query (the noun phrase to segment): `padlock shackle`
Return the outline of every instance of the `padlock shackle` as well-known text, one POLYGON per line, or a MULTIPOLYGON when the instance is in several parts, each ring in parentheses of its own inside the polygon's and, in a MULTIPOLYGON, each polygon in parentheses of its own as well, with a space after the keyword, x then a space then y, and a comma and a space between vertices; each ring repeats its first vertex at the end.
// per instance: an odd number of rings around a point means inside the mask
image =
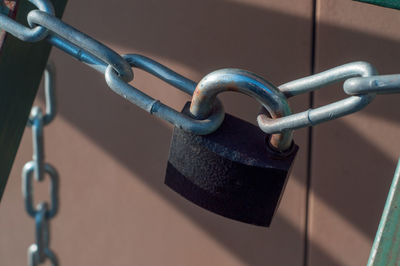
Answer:
MULTIPOLYGON (((215 102, 217 94, 227 91, 233 91, 242 93, 254 98, 267 109, 273 119, 291 115, 291 110, 285 96, 273 85, 259 76, 246 70, 236 69, 222 69, 213 72, 204 77, 197 85, 193 95, 190 110, 191 114, 198 119, 205 119, 210 115, 215 102)), ((272 135, 270 141, 271 145, 280 151, 286 151, 292 146, 292 130, 288 130, 281 133, 272 135)))

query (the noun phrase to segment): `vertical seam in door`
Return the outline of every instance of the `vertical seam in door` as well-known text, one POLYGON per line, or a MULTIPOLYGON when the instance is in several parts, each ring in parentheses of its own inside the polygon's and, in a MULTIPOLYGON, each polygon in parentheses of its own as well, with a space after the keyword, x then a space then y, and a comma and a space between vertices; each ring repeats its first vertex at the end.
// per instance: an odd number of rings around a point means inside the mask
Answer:
MULTIPOLYGON (((312 161, 313 127, 309 127, 308 130, 307 156, 306 177, 306 184, 305 207, 305 216, 304 227, 305 225, 304 234, 304 244, 303 265, 308 266, 309 262, 309 208, 311 185, 312 161)), ((317 8, 317 0, 312 0, 311 28, 310 67, 310 74, 315 74, 316 46, 316 40, 317 14, 316 16, 317 8)), ((309 93, 309 107, 310 109, 314 107, 314 92, 309 93)))

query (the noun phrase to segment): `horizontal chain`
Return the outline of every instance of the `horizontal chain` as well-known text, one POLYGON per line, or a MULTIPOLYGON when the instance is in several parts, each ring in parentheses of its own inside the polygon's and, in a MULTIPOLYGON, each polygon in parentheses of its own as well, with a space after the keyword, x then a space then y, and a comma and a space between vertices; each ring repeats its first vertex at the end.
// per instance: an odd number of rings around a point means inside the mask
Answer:
MULTIPOLYGON (((217 99, 217 101, 214 106, 213 111, 209 117, 203 120, 198 120, 183 114, 162 103, 161 102, 150 97, 119 78, 111 66, 109 66, 105 73, 105 78, 108 85, 112 90, 134 104, 150 113, 167 121, 178 127, 188 131, 191 131, 201 135, 210 133, 216 130, 222 122, 224 118, 224 113, 222 105, 217 99)), ((196 83, 180 75, 168 68, 144 56, 133 54, 129 54, 123 56, 131 66, 141 69, 153 75, 158 77, 167 83, 190 95, 192 95, 196 87, 196 83)))
MULTIPOLYGON (((176 126, 200 135, 208 134, 216 130, 222 122, 224 117, 223 105, 216 99, 210 115, 202 120, 181 113, 145 94, 128 83, 133 79, 132 67, 142 69, 190 95, 198 97, 195 92, 197 84, 162 65, 144 56, 131 54, 121 55, 110 48, 55 17, 52 5, 49 0, 30 0, 38 9, 29 12, 27 19, 29 24, 32 28, 28 28, 16 22, 4 15, 0 14, 0 27, 20 39, 26 41, 38 41, 45 38, 48 42, 103 74, 109 87, 115 92, 141 108, 171 123, 176 126)), ((263 108, 257 118, 259 126, 264 132, 271 134, 280 133, 325 122, 359 111, 371 102, 377 94, 400 92, 400 75, 377 76, 377 72, 373 66, 364 62, 354 62, 284 84, 278 87, 283 94, 287 98, 319 89, 332 83, 344 81, 344 91, 351 96, 343 100, 313 109, 272 119, 266 112, 270 113, 270 108, 263 108)), ((51 120, 46 112, 44 121, 51 120)))
MULTIPOLYGON (((0 28, 13 35, 21 40, 29 42, 35 42, 39 41, 43 39, 48 35, 48 31, 46 28, 39 26, 32 28, 27 27, 17 22, 11 18, 3 14, 0 14, 0 28)), ((50 15, 54 15, 54 9, 51 3, 47 0, 28 0, 33 4, 40 10, 49 14, 50 15)))
POLYGON ((345 81, 343 87, 346 93, 350 95, 359 95, 365 93, 387 94, 396 93, 400 92, 400 74, 394 74, 392 75, 385 75, 365 77, 359 78, 360 77, 351 78, 345 81))
POLYGON ((31 25, 40 25, 51 31, 52 36, 55 34, 65 40, 65 41, 78 46, 83 50, 88 52, 99 59, 112 66, 118 73, 124 81, 128 82, 133 79, 133 73, 128 63, 117 53, 103 44, 85 34, 66 24, 57 18, 52 14, 39 10, 34 10, 28 13, 28 23, 31 25))
MULTIPOLYGON (((257 118, 259 126, 264 132, 272 134, 289 130, 312 126, 344 116, 353 113, 362 109, 374 99, 375 93, 368 93, 363 91, 356 96, 352 96, 334 103, 328 104, 324 106, 272 120, 270 120, 263 110, 257 118)), ((278 87, 280 91, 284 93, 286 97, 290 97, 304 93, 314 91, 325 86, 356 76, 365 77, 369 77, 377 73, 375 68, 367 62, 354 62, 336 67, 320 73, 286 83, 278 87)))

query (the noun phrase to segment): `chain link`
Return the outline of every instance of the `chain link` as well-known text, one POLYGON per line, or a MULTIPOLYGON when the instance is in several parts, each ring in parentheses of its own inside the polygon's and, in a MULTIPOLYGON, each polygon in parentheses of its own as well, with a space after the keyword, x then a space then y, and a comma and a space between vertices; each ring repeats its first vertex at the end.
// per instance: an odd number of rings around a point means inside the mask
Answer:
MULTIPOLYGON (((44 39, 48 35, 48 31, 45 27, 39 26, 32 28, 27 27, 17 22, 11 18, 3 14, 0 14, 0 28, 13 35, 21 40, 29 42, 36 42, 44 39)), ((46 0, 28 0, 40 10, 54 16, 54 10, 53 6, 50 1, 46 0)))
MULTIPOLYGON (((46 0, 28 0, 39 8, 38 9, 30 11, 27 18, 29 25, 34 28, 27 28, 4 15, 0 15, 0 27, 20 39, 26 41, 38 41, 45 38, 48 42, 81 61, 103 74, 109 87, 118 94, 147 111, 181 128, 199 135, 208 134, 216 130, 223 121, 224 113, 222 104, 216 99, 211 113, 207 118, 200 120, 178 112, 145 94, 127 83, 133 79, 132 67, 140 68, 185 92, 193 96, 193 100, 199 96, 194 93, 197 83, 185 78, 162 65, 146 57, 139 55, 120 55, 107 46, 74 28, 54 16, 54 11, 50 1, 46 0)), ((264 107, 257 119, 259 126, 263 131, 270 134, 281 133, 285 134, 291 130, 314 125, 350 114, 360 110, 370 103, 377 94, 400 92, 400 75, 377 76, 377 72, 373 66, 364 62, 355 62, 341 66, 307 77, 284 84, 278 87, 287 98, 319 89, 332 83, 344 81, 344 91, 352 97, 317 108, 298 113, 271 119, 264 107)), ((50 112, 46 112, 43 119, 45 125, 52 120, 50 112)), ((35 171, 35 176, 41 178, 42 169, 38 166, 35 171)), ((40 148, 38 148, 39 153, 34 159, 39 165, 41 159, 40 148)), ((29 124, 40 123, 31 119, 29 124)))
POLYGON ((54 119, 56 112, 56 106, 54 88, 54 70, 52 65, 48 64, 45 71, 45 81, 46 113, 44 116, 41 108, 37 106, 33 107, 28 123, 28 126, 32 128, 33 144, 33 160, 24 165, 22 173, 22 190, 25 204, 25 208, 28 214, 35 219, 35 243, 30 246, 28 250, 28 266, 35 266, 44 263, 48 258, 53 266, 58 266, 58 261, 56 256, 51 250, 49 246, 50 242, 50 236, 49 223, 50 219, 54 218, 58 211, 58 195, 59 179, 58 174, 55 168, 49 164, 44 162, 44 154, 43 127, 48 124, 54 119), (35 208, 33 196, 33 177, 39 182, 43 182, 45 173, 47 173, 50 179, 50 205, 46 202, 41 202, 35 208))
POLYGON ((71 26, 66 24, 51 14, 40 10, 34 10, 28 13, 28 21, 30 25, 40 25, 50 30, 52 35, 55 34, 64 39, 64 41, 79 46, 81 49, 86 51, 114 68, 122 79, 126 82, 133 80, 133 73, 131 68, 129 65, 119 54, 100 42, 81 32, 71 26))
MULTIPOLYGON (((224 113, 222 105, 218 99, 214 105, 213 110, 208 118, 201 120, 196 119, 179 112, 147 95, 120 79, 110 65, 105 72, 105 78, 108 85, 112 90, 126 99, 131 102, 150 113, 167 121, 184 130, 191 131, 201 135, 208 134, 216 130, 220 125, 224 118, 224 113)), ((138 68, 158 77, 167 83, 190 95, 194 93, 196 87, 196 83, 180 75, 168 68, 144 56, 133 54, 129 54, 122 57, 133 67, 138 68)))
POLYGON ((345 81, 343 87, 346 93, 350 95, 359 95, 365 93, 387 94, 396 93, 400 92, 400 74, 393 74, 391 75, 372 76, 368 77, 360 78, 359 77, 351 78, 345 81))
MULTIPOLYGON (((312 126, 350 114, 360 110, 370 103, 374 98, 376 94, 363 92, 356 96, 352 96, 342 100, 313 109, 272 120, 265 114, 265 110, 262 110, 260 114, 257 118, 259 126, 263 131, 270 134, 274 133, 283 132, 287 130, 297 129, 305 127, 312 126)), ((290 97, 319 89, 319 88, 357 76, 365 77, 369 77, 377 73, 374 67, 368 63, 364 62, 355 62, 336 67, 320 73, 306 77, 283 84, 279 88, 285 95, 286 97, 290 97)))
MULTIPOLYGON (((44 74, 44 81, 45 87, 44 85, 45 101, 45 113, 43 116, 43 121, 44 125, 49 124, 54 118, 57 112, 56 103, 54 83, 55 75, 53 63, 49 62, 46 67, 44 74)), ((34 107, 31 112, 31 114, 28 120, 28 126, 31 127, 36 116, 40 115, 36 113, 40 112, 42 115, 42 111, 39 107, 34 107)))

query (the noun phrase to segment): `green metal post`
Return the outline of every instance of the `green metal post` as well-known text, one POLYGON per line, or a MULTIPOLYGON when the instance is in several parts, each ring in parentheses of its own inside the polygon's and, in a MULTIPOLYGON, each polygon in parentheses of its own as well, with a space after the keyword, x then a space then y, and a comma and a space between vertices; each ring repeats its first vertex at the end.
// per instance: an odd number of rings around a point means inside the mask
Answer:
POLYGON ((377 232, 371 251, 367 266, 396 266, 400 265, 400 159, 399 159, 392 183, 377 232))
POLYGON ((372 4, 381 6, 389 8, 400 9, 400 0, 355 0, 357 1, 372 4))

